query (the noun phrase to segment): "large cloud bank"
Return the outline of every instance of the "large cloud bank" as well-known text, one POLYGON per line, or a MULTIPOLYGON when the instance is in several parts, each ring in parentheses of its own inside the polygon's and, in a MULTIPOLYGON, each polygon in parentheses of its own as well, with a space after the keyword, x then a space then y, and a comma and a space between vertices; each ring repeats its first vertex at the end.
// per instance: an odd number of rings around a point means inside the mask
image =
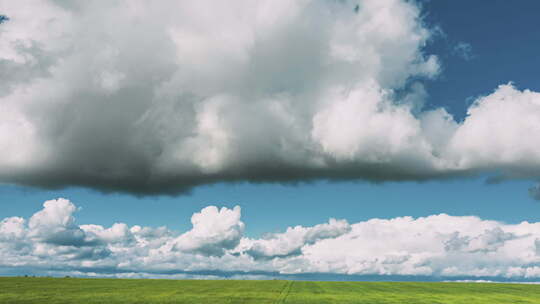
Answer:
POLYGON ((422 23, 420 7, 413 1, 389 0, 333 1, 285 0, 217 2, 213 1, 87 1, 37 0, 32 2, 0 0, 1 13, 8 17, 0 26, 0 182, 52 188, 73 185, 90 187, 104 191, 123 191, 141 194, 179 193, 197 185, 224 181, 283 182, 313 179, 420 180, 495 171, 502 178, 539 178, 540 94, 504 85, 474 103, 463 122, 457 122, 444 109, 422 110, 427 95, 421 82, 440 74, 440 62, 435 55, 424 53, 423 49, 433 32, 422 23))
POLYGON ((60 275, 103 276, 161 276, 190 275, 196 277, 209 275, 220 276, 241 275, 248 278, 254 275, 278 276, 283 275, 296 276, 309 273, 351 275, 419 276, 443 279, 473 278, 540 281, 540 223, 506 224, 471 216, 459 217, 442 214, 420 218, 402 217, 391 219, 375 219, 351 224, 344 220, 331 219, 327 222, 311 227, 290 227, 281 233, 274 233, 255 239, 244 236, 244 225, 241 219, 241 210, 238 206, 232 209, 209 206, 192 216, 193 229, 182 233, 171 231, 165 227, 155 228, 134 226, 118 223, 109 228, 98 225, 77 225, 73 214, 78 210, 74 204, 64 198, 45 202, 42 209, 29 218, 11 217, 0 221, 0 272, 16 274, 34 273, 60 275))

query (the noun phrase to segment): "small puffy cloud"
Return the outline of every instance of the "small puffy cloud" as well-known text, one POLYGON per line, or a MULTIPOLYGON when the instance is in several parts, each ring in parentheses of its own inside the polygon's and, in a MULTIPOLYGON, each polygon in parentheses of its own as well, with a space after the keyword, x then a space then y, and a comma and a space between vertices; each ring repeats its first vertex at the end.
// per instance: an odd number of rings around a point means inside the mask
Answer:
POLYGON ((17 217, 4 218, 0 223, 0 237, 2 241, 5 241, 21 239, 26 236, 27 231, 25 226, 26 222, 23 218, 17 217))
POLYGON ((453 160, 458 168, 468 168, 472 170, 488 170, 492 168, 498 168, 500 175, 499 179, 518 178, 536 178, 539 172, 537 169, 540 164, 540 154, 535 141, 530 139, 540 136, 540 122, 537 118, 540 113, 540 93, 527 90, 520 91, 511 84, 506 84, 498 87, 492 94, 479 98, 469 109, 463 123, 458 127, 450 140, 447 151, 447 157, 453 160), (523 136, 524 132, 528 135, 529 140, 525 140, 523 136))
POLYGON ((59 199, 46 201, 43 205, 44 208, 40 211, 36 213, 30 218, 28 223, 29 231, 29 235, 44 242, 56 245, 75 246, 81 246, 85 244, 85 233, 75 224, 75 220, 72 215, 76 210, 76 206, 66 199, 61 198, 59 199))
POLYGON ((240 221, 241 213, 241 207, 235 206, 232 210, 224 207, 220 209, 214 206, 209 206, 194 214, 191 219, 193 229, 179 236, 175 241, 174 248, 185 252, 196 253, 209 256, 222 256, 226 250, 235 248, 239 243, 244 231, 244 223, 240 221))
POLYGON ((472 45, 466 42, 459 42, 454 46, 453 51, 454 54, 462 58, 467 61, 472 60, 474 57, 472 45))

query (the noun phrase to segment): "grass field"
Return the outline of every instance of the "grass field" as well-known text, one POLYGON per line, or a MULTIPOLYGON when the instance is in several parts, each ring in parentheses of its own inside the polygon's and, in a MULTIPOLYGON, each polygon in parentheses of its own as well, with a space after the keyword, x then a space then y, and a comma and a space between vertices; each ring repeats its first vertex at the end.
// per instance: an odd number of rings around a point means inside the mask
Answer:
POLYGON ((5 277, 0 279, 0 304, 15 303, 148 303, 210 303, 214 304, 229 303, 402 303, 410 304, 417 303, 460 303, 464 304, 479 303, 493 304, 502 303, 540 303, 540 285, 473 283, 360 282, 329 282, 283 281, 181 280, 100 279, 54 278, 39 278, 5 277))

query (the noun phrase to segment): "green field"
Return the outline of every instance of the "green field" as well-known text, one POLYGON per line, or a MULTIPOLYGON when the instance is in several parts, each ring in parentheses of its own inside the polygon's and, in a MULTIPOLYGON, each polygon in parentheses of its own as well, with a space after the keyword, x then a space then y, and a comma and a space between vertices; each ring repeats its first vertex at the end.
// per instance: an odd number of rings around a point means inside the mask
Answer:
POLYGON ((269 281, 199 280, 153 280, 131 279, 101 279, 4 277, 0 279, 0 304, 13 303, 141 303, 210 303, 214 304, 227 303, 409 303, 461 303, 465 304, 478 303, 494 304, 499 303, 540 303, 540 285, 478 283, 426 283, 404 282, 331 282, 287 281, 269 281))

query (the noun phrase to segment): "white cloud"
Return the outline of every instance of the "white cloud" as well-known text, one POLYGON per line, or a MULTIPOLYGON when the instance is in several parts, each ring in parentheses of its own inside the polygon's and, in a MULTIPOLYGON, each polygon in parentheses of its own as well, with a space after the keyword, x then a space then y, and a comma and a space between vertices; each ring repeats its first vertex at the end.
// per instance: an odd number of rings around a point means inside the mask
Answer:
POLYGON ((155 3, 128 1, 71 3, 64 1, 39 0, 31 4, 15 1, 1 0, 2 13, 11 18, 0 25, 0 79, 0 181, 48 188, 77 185, 108 191, 123 191, 141 194, 179 193, 201 184, 226 181, 285 182, 314 179, 421 180, 459 175, 501 173, 501 178, 522 178, 539 179, 540 153, 534 139, 540 137, 538 118, 540 94, 503 84, 491 94, 476 100, 464 122, 457 122, 444 109, 422 110, 427 95, 422 82, 439 75, 440 65, 437 56, 425 53, 424 47, 436 30, 429 29, 421 19, 422 11, 415 2, 401 0, 325 1, 240 1, 224 4, 213 1, 162 1, 155 3))
POLYGON ((536 118, 540 113, 540 94, 529 90, 519 91, 509 84, 500 86, 492 94, 478 99, 469 109, 467 118, 457 130, 451 141, 449 150, 456 158, 460 167, 481 169, 492 168, 498 168, 503 171, 504 177, 510 177, 533 178, 538 176, 537 169, 540 163, 540 154, 534 139, 540 136, 540 122, 536 118))
MULTIPOLYGON (((358 13, 353 12, 357 2, 280 1, 243 1, 225 5, 209 1, 164 1, 156 4, 128 1, 76 4, 42 0, 29 5, 5 0, 1 5, 10 20, 2 24, 0 55, 2 67, 10 68, 10 72, 2 75, 3 92, 0 96, 5 132, 0 132, 0 145, 4 154, 0 163, 2 181, 47 187, 77 184, 96 188, 149 193, 183 191, 195 185, 225 180, 265 180, 276 181, 345 175, 332 165, 332 158, 352 153, 355 160, 368 156, 367 163, 400 157, 400 147, 415 145, 400 137, 419 132, 405 106, 394 109, 392 97, 380 98, 376 96, 405 86, 409 77, 432 77, 438 73, 437 57, 422 54, 421 49, 431 34, 419 21, 420 10, 414 4, 402 1, 364 1, 358 13), (343 131, 335 122, 338 111, 333 103, 343 104, 366 117, 374 114, 379 104, 387 109, 378 118, 354 123, 340 144, 328 141, 343 131), (355 135, 352 131, 384 125, 386 119, 399 118, 394 124, 394 139, 374 143, 377 148, 368 153, 360 145, 371 144, 378 131, 355 135), (374 98, 363 104, 346 97, 349 88, 355 88, 357 97, 367 96, 363 88, 373 90, 374 98)), ((371 178, 354 172, 351 177, 371 178)))
POLYGON ((29 235, 30 236, 46 243, 58 245, 67 245, 80 246, 84 244, 85 240, 85 233, 75 224, 75 220, 72 214, 76 211, 76 207, 68 200, 61 198, 60 199, 47 201, 43 204, 44 209, 36 213, 28 221, 29 235))
POLYGON ((26 235, 25 220, 19 217, 9 217, 11 218, 6 218, 0 222, 0 236, 4 242, 12 240, 22 239, 26 235))
POLYGON ((440 73, 438 58, 422 49, 433 33, 421 20, 421 10, 414 2, 398 0, 385 1, 363 0, 355 11, 357 2, 299 1, 241 1, 226 5, 208 1, 162 1, 158 4, 132 1, 70 3, 63 1, 36 1, 31 4, 2 0, 1 8, 10 19, 0 25, 0 65, 5 72, 0 75, 0 181, 42 187, 81 185, 98 189, 142 193, 180 193, 200 184, 236 180, 284 182, 320 178, 387 180, 418 180, 484 172, 502 174, 501 178, 539 178, 540 154, 534 139, 540 136, 540 128, 536 119, 539 106, 539 93, 517 90, 510 85, 502 85, 489 95, 478 99, 470 109, 464 122, 458 123, 443 109, 421 110, 426 98, 421 79, 436 77, 440 73), (521 140, 526 133, 530 140, 521 140))
POLYGON ((193 225, 193 229, 181 235, 174 240, 174 249, 192 253, 198 253, 210 256, 222 256, 227 249, 234 249, 239 243, 244 231, 244 223, 240 221, 241 210, 238 205, 231 210, 224 207, 220 209, 214 206, 210 206, 201 210, 201 213, 195 213, 191 219, 193 225))
POLYGON ((256 260, 261 259, 272 259, 276 257, 283 258, 302 254, 301 249, 306 245, 313 244, 321 240, 331 238, 335 238, 350 231, 350 225, 344 220, 340 220, 330 219, 328 223, 321 224, 311 227, 304 227, 300 226, 290 227, 283 233, 270 234, 261 239, 249 239, 245 238, 240 246, 239 251, 244 251, 256 260))
POLYGON ((87 234, 93 235, 93 237, 100 241, 113 244, 116 243, 123 243, 128 244, 133 242, 134 238, 132 232, 126 224, 122 223, 115 223, 111 228, 105 228, 99 225, 81 225, 80 228, 82 230, 87 234))
POLYGON ((443 214, 419 218, 403 217, 388 219, 376 219, 350 224, 343 220, 331 219, 326 223, 308 227, 297 226, 288 228, 282 233, 269 234, 259 238, 243 237, 244 225, 240 219, 240 207, 228 208, 207 207, 192 216, 193 229, 183 233, 171 231, 164 227, 157 228, 133 226, 117 223, 108 228, 97 225, 77 225, 72 215, 76 208, 68 199, 46 201, 43 209, 32 216, 29 221, 16 217, 7 218, 0 222, 0 270, 15 273, 38 273, 101 276, 171 277, 224 276, 271 276, 302 275, 315 273, 339 275, 415 275, 439 277, 447 279, 464 278, 490 278, 494 280, 540 280, 540 223, 506 224, 470 216, 451 216, 443 214))

